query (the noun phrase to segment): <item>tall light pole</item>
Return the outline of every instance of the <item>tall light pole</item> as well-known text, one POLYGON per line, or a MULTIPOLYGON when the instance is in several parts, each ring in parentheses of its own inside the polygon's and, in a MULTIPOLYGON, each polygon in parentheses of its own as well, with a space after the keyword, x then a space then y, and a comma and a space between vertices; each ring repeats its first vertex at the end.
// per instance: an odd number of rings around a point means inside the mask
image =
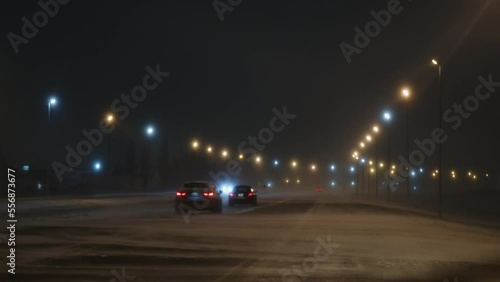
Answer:
MULTIPOLYGON (((409 128, 409 108, 410 90, 406 88, 402 90, 402 95, 403 97, 406 101, 406 134, 407 140, 406 144, 407 158, 408 164, 410 160, 410 151, 409 146, 410 148, 409 128)), ((408 165, 407 172, 407 180, 406 182, 407 186, 407 195, 409 198, 410 192, 410 168, 408 165)))
MULTIPOLYGON (((106 177, 110 177, 109 176, 111 172, 111 135, 112 134, 108 133, 107 140, 107 162, 106 173, 106 177)), ((106 117, 106 121, 110 126, 113 122, 114 124, 115 119, 113 114, 108 114, 106 117)))
MULTIPOLYGON (((150 150, 148 142, 146 142, 146 146, 144 159, 143 170, 143 185, 144 189, 148 189, 149 187, 149 174, 150 164, 149 166, 150 161, 149 158, 150 150)), ((151 138, 156 134, 156 130, 154 126, 152 125, 148 125, 145 130, 145 133, 147 138, 151 138)))
POLYGON ((365 183, 363 182, 365 182, 364 173, 364 166, 363 166, 365 162, 365 160, 366 159, 362 158, 360 160, 361 177, 361 182, 362 180, 361 186, 362 190, 361 188, 361 195, 364 196, 364 187, 365 183))
MULTIPOLYGON (((48 140, 48 144, 50 148, 51 146, 50 130, 51 116, 51 106, 55 106, 57 103, 57 99, 54 97, 50 97, 48 101, 48 135, 47 133, 48 140)), ((47 194, 49 194, 50 186, 50 173, 49 175, 51 163, 50 160, 50 152, 52 152, 52 150, 48 150, 49 152, 48 165, 46 177, 47 177, 47 194)))
POLYGON ((360 167, 359 162, 356 162, 356 191, 359 197, 360 191, 359 187, 360 179, 360 174, 359 176, 360 167))
MULTIPOLYGON (((359 175, 357 170, 356 169, 358 163, 357 160, 359 159, 357 151, 355 151, 352 156, 354 160, 355 164, 356 165, 351 166, 350 170, 352 174, 353 173, 357 172, 356 173, 356 192, 359 196, 359 175)), ((354 183, 353 181, 353 185, 354 187, 354 183)))
MULTIPOLYGON (((392 119, 392 115, 389 111, 385 111, 387 112, 384 112, 383 117, 384 120, 387 124, 387 169, 389 173, 390 153, 390 122, 392 119)), ((389 202, 390 198, 390 175, 388 172, 387 177, 387 199, 389 202)))
MULTIPOLYGON (((378 161, 378 146, 375 146, 375 179, 376 185, 375 189, 376 193, 376 199, 378 199, 378 171, 377 167, 378 161)), ((378 134, 380 129, 379 128, 376 124, 373 128, 373 132, 376 134, 378 134)))
MULTIPOLYGON (((369 167, 367 166, 368 171, 367 188, 367 192, 368 198, 370 195, 370 178, 369 167)), ((367 142, 370 143, 372 142, 372 138, 371 135, 367 135, 366 138, 367 142)), ((372 148, 367 148, 367 158, 368 160, 371 158, 370 149, 372 148)))
MULTIPOLYGON (((442 177, 443 173, 442 164, 442 142, 439 142, 438 146, 439 156, 439 163, 438 167, 439 172, 438 177, 438 213, 439 217, 442 217, 442 177)), ((442 109, 442 66, 437 60, 433 59, 432 62, 433 64, 438 66, 438 72, 439 94, 439 101, 438 105, 439 109, 439 118, 438 116, 439 121, 438 122, 440 130, 444 129, 443 128, 442 123, 442 114, 443 116, 442 109)))

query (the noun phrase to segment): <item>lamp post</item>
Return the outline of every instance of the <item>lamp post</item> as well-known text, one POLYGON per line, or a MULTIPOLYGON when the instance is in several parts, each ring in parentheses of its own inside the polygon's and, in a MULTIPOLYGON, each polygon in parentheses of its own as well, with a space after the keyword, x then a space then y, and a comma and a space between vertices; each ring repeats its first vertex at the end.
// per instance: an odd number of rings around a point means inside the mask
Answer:
MULTIPOLYGON (((111 172, 111 134, 109 133, 107 137, 107 161, 106 174, 106 178, 108 178, 111 172)), ((108 114, 106 117, 106 121, 109 125, 113 124, 115 119, 113 114, 108 114)))
MULTIPOLYGON (((143 170, 142 174, 143 180, 142 178, 143 184, 143 189, 147 190, 149 187, 149 183, 150 161, 149 157, 150 153, 149 142, 145 142, 145 153, 143 161, 143 170)), ((148 125, 145 129, 145 134, 147 138, 151 138, 156 134, 156 130, 154 126, 152 125, 148 125)))
MULTIPOLYGON (((370 182, 371 180, 369 171, 368 170, 367 189, 367 195, 369 198, 370 194, 370 182)), ((366 138, 367 142, 370 143, 372 142, 372 138, 371 135, 367 135, 366 138)), ((370 151, 371 147, 367 149, 367 155, 368 161, 371 157, 370 151)), ((367 169, 369 170, 369 168, 367 165, 367 169)))
MULTIPOLYGON (((378 171, 377 167, 378 161, 378 146, 375 146, 375 185, 376 183, 375 189, 376 199, 378 199, 378 171)), ((380 133, 379 132, 379 128, 376 124, 373 128, 373 132, 376 134, 380 133)))
MULTIPOLYGON (((52 144, 51 143, 50 133, 51 115, 51 106, 55 106, 57 103, 57 99, 54 97, 50 97, 48 103, 48 132, 47 136, 48 138, 48 142, 49 148, 52 144)), ((48 164, 46 176, 47 180, 47 189, 46 193, 49 194, 50 188, 50 169, 51 165, 50 158, 50 154, 49 152, 48 164)), ((47 150, 50 152, 52 152, 52 150, 47 150)))
MULTIPOLYGON (((356 173, 356 192, 359 196, 359 167, 357 171, 356 168, 357 167, 359 158, 358 153, 356 150, 352 156, 355 162, 355 167, 353 164, 350 169, 351 173, 356 173)), ((353 187, 354 186, 354 182, 352 182, 353 187)))
MULTIPOLYGON (((390 162, 390 124, 389 124, 392 118, 392 114, 390 112, 386 111, 385 113, 384 111, 383 117, 386 123, 388 124, 387 128, 387 164, 391 163, 390 162)), ((387 177, 387 199, 389 202, 390 198, 390 175, 388 172, 387 177)), ((387 169, 389 172, 389 166, 388 164, 387 169)))
POLYGON ((360 195, 360 191, 359 187, 360 183, 360 173, 359 175, 360 167, 359 162, 356 162, 357 166, 356 171, 356 188, 358 196, 360 195))
MULTIPOLYGON (((410 160, 410 151, 409 146, 410 148, 409 128, 409 108, 410 90, 408 89, 403 89, 402 91, 402 95, 403 97, 406 101, 406 138, 407 136, 406 145, 407 157, 408 163, 410 160)), ((407 195, 409 198, 410 192, 410 168, 408 165, 407 172, 407 176, 408 174, 407 181, 407 195)))
POLYGON ((363 197, 364 195, 365 178, 364 175, 364 166, 363 166, 365 162, 365 160, 366 159, 362 158, 360 160, 361 177, 361 182, 362 180, 361 187, 362 188, 361 191, 362 191, 361 193, 363 197))
MULTIPOLYGON (((443 171, 442 166, 442 142, 439 142, 438 146, 439 156, 439 163, 438 167, 439 173, 438 178, 438 213, 439 217, 442 217, 442 174, 441 172, 443 171)), ((443 116, 442 109, 442 66, 437 60, 433 59, 432 62, 434 65, 438 66, 439 100, 438 106, 439 108, 439 113, 438 120, 439 127, 442 131, 443 126, 442 125, 442 114, 443 116)))

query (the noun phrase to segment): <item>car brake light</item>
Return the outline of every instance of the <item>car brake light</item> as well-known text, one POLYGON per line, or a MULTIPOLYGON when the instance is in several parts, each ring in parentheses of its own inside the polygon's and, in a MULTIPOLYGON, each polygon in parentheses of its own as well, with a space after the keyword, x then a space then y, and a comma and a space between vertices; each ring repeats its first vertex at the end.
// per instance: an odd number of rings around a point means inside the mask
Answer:
POLYGON ((232 193, 229 194, 230 197, 234 197, 234 194, 232 193))
POLYGON ((253 195, 253 193, 251 192, 247 194, 249 195, 247 196, 252 197, 253 195))
POLYGON ((206 192, 202 194, 205 196, 212 197, 214 196, 214 193, 212 192, 208 192, 210 193, 206 192))
POLYGON ((176 195, 178 197, 185 196, 186 194, 186 192, 177 192, 176 195))

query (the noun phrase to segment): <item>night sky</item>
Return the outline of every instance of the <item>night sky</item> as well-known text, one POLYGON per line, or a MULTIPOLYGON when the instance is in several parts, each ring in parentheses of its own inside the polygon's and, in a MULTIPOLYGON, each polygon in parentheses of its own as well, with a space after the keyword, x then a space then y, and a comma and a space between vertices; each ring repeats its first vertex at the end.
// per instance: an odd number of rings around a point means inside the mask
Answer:
MULTIPOLYGON (((438 98, 437 68, 430 64, 430 58, 439 58, 443 65, 444 110, 474 93, 480 75, 500 81, 499 29, 500 1, 400 1, 404 9, 358 54, 354 54, 349 65, 338 45, 344 41, 353 45, 354 27, 364 28, 372 18, 369 11, 387 9, 387 1, 245 1, 225 14, 222 23, 211 1, 70 1, 26 44, 20 44, 18 55, 14 51, 7 36, 9 32, 21 34, 22 17, 31 18, 40 8, 36 1, 8 1, 3 4, 1 20, 0 63, 0 111, 2 126, 1 151, 9 163, 44 165, 49 157, 59 162, 64 159, 66 145, 75 146, 83 137, 81 130, 96 128, 114 100, 141 83, 146 66, 159 66, 171 75, 119 124, 113 135, 115 156, 125 155, 127 140, 142 137, 145 124, 153 124, 170 140, 172 153, 181 157, 192 137, 235 151, 239 143, 268 125, 273 115, 272 109, 285 107, 298 117, 261 153, 269 158, 296 158, 305 162, 347 164, 354 149, 375 123, 379 123, 383 109, 393 109, 395 121, 392 136, 395 154, 405 153, 405 108, 399 92, 404 85, 411 88, 410 128, 411 139, 429 138, 432 130, 437 126, 438 98), (58 104, 52 111, 51 134, 47 135, 47 98, 53 94, 59 98, 58 104)), ((452 167, 498 170, 499 146, 498 122, 500 118, 498 88, 449 138, 445 145, 445 163, 452 167)), ((99 147, 88 160, 94 159, 106 151, 99 147)), ((426 164, 436 166, 435 158, 426 164)))

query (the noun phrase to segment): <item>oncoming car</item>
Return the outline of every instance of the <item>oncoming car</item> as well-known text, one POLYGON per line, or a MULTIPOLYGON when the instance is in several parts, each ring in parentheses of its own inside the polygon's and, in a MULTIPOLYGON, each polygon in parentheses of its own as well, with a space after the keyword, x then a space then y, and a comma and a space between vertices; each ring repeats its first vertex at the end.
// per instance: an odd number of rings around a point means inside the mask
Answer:
POLYGON ((175 204, 175 212, 178 213, 192 211, 196 211, 209 210, 215 213, 222 213, 222 199, 220 195, 223 191, 217 190, 217 186, 213 182, 199 181, 188 181, 183 184, 183 187, 176 191, 175 204))
POLYGON ((229 193, 228 200, 228 204, 229 206, 233 206, 235 204, 251 204, 255 206, 257 205, 257 191, 253 188, 251 186, 245 185, 240 185, 233 187, 232 191, 229 193))

